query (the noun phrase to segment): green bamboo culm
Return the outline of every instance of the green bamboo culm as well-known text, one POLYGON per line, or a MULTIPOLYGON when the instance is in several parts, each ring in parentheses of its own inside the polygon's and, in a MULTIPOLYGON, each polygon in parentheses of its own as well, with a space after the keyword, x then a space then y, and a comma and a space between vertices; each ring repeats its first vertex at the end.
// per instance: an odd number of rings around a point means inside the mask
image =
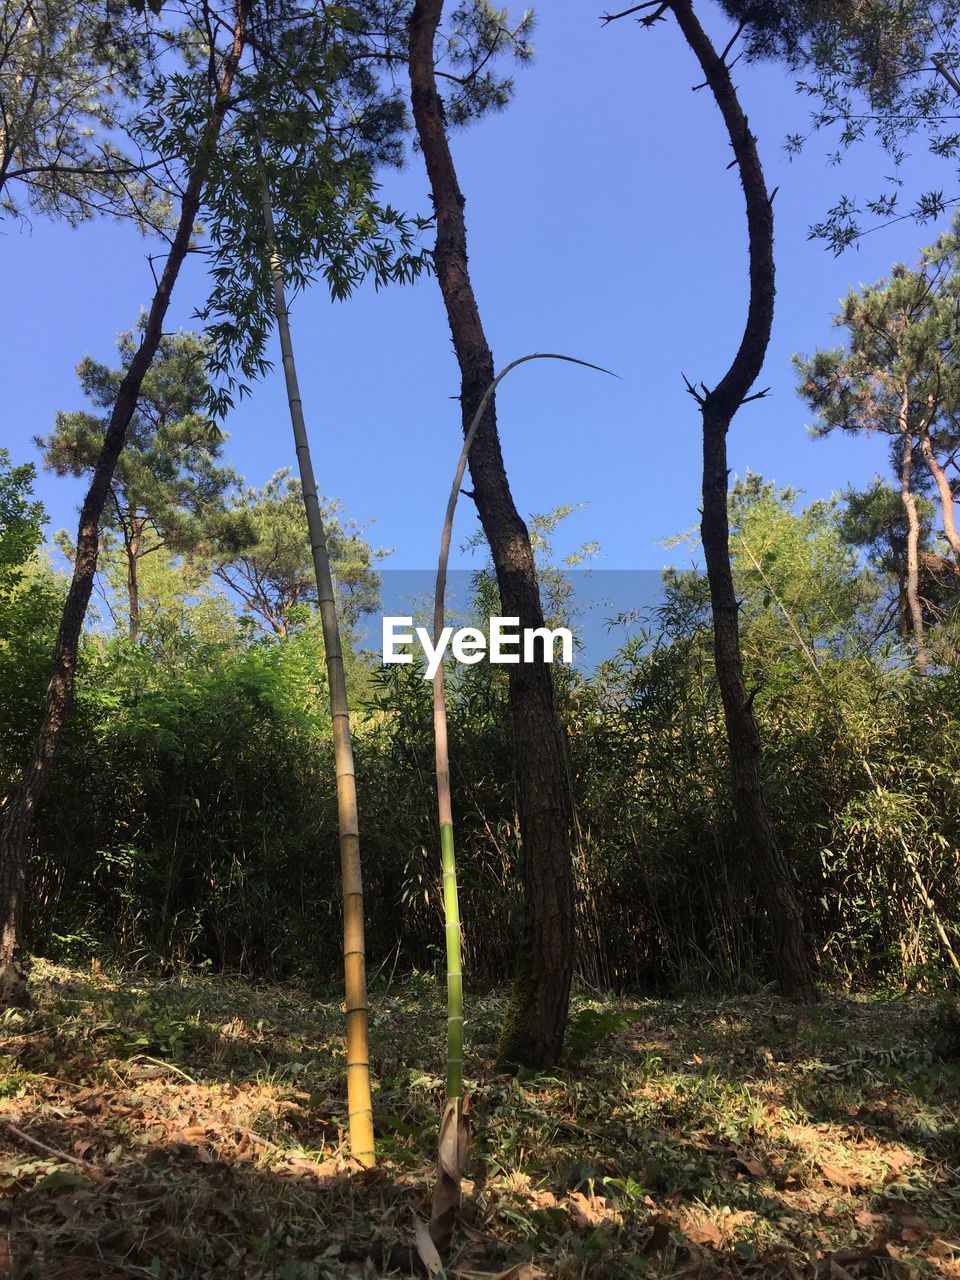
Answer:
POLYGON ((444 823, 440 830, 445 921, 447 969, 447 1019, 448 1029, 447 1048, 446 1093, 448 1099, 460 1097, 463 1086, 463 1004, 461 932, 453 830, 452 823, 444 823))
MULTIPOLYGON (((459 909, 449 765, 444 669, 441 662, 433 683, 434 736, 445 921, 447 969, 447 1019, 448 1025, 446 1095, 448 1103, 460 1098, 463 1088, 464 1012, 462 978, 461 926, 459 909)), ((551 353, 532 353, 511 362, 496 377, 484 393, 465 436, 448 501, 442 530, 434 602, 434 643, 438 645, 444 624, 446 579, 455 510, 472 444, 497 385, 515 367, 530 360, 549 359, 574 363, 606 373, 610 371, 573 357, 551 353)))
MULTIPOLYGON (((468 1097, 464 1092, 464 1015, 461 934, 449 765, 448 736, 445 696, 445 669, 441 662, 433 681, 433 707, 435 758, 444 906, 447 971, 447 1036, 446 1099, 440 1126, 437 1177, 433 1192, 430 1228, 420 1225, 437 1251, 443 1252, 449 1247, 459 1214, 462 1176, 469 1150, 471 1128, 468 1097)), ((518 365, 533 359, 558 359, 609 372, 572 357, 538 353, 525 356, 506 366, 487 388, 465 435, 443 522, 434 599, 434 644, 438 644, 444 625, 446 580, 455 509, 472 445, 496 386, 508 372, 518 365)))
MULTIPOLYGON (((447 976, 447 1028, 446 1099, 448 1103, 461 1097, 463 1084, 464 1009, 463 1004, 461 932, 449 770, 444 670, 441 663, 433 682, 434 736, 445 921, 445 945, 447 976)), ((438 575, 438 590, 435 599, 435 629, 438 635, 443 626, 444 594, 446 566, 444 561, 438 575)))

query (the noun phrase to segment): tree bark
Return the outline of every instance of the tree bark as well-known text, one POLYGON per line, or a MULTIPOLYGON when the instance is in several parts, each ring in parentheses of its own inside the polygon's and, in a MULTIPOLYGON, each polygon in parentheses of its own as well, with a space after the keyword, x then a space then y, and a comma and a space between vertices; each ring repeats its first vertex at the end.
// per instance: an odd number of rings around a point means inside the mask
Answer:
POLYGON ((901 472, 901 498, 907 521, 906 570, 906 595, 914 641, 917 669, 920 676, 928 673, 928 664, 922 606, 919 595, 919 561, 920 521, 912 485, 913 459, 913 438, 909 423, 909 412, 910 400, 909 391, 904 390, 900 411, 900 423, 902 447, 901 472))
MULTIPOLYGON (((251 0, 238 0, 231 46, 224 57, 211 108, 183 196, 179 222, 144 326, 142 343, 120 385, 91 483, 81 509, 73 573, 54 649, 52 669, 38 735, 22 779, 6 807, 0 837, 0 975, 13 968, 23 912, 28 848, 38 803, 50 782, 58 750, 72 708, 79 639, 97 567, 100 523, 112 479, 145 376, 158 349, 172 292, 189 247, 210 164, 229 105, 230 92, 245 45, 251 0)), ((0 1002, 3 997, 3 980, 0 976, 0 1002)))
POLYGON ((140 614, 138 574, 138 560, 140 541, 140 531, 135 527, 127 547, 127 574, 129 621, 129 637, 131 641, 136 642, 139 636, 140 614))
POLYGON ((936 456, 930 436, 929 424, 926 424, 920 434, 920 443, 922 455, 938 489, 941 505, 943 532, 959 565, 960 563, 960 535, 957 530, 955 517, 954 496, 951 484, 936 456))
MULTIPOLYGON (((561 1056, 574 958, 574 921, 569 799, 551 669, 543 663, 521 663, 509 667, 510 702, 517 766, 524 887, 525 923, 515 984, 498 1051, 503 1062, 542 1068, 555 1064, 561 1056)), ((461 410, 465 432, 494 376, 494 360, 483 329, 468 269, 464 204, 446 134, 442 102, 436 86, 433 48, 444 0, 416 0, 410 19, 410 72, 413 114, 430 182, 438 224, 434 260, 461 374, 461 410)), ((491 549, 504 615, 518 618, 521 629, 544 625, 533 552, 528 530, 515 505, 504 466, 496 420, 495 403, 491 397, 470 451, 470 469, 479 517, 491 549)))
POLYGON ((727 372, 713 390, 690 388, 701 407, 703 424, 702 537, 712 604, 715 660, 729 747, 733 801, 741 839, 765 904, 771 934, 773 963, 781 991, 791 999, 816 1000, 813 964, 791 875, 769 815, 762 786, 762 758, 759 732, 744 679, 739 636, 739 606, 734 587, 729 542, 727 436, 729 427, 760 372, 770 338, 775 294, 772 210, 757 149, 727 67, 702 28, 689 0, 674 0, 670 6, 689 46, 696 56, 725 123, 745 195, 749 245, 750 304, 741 343, 727 372))

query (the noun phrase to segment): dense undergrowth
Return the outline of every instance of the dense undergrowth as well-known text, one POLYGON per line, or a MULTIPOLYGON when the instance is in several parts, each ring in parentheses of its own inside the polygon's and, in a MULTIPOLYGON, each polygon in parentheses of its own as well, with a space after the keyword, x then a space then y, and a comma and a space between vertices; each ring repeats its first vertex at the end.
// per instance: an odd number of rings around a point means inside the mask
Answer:
MULTIPOLYGON (((335 981, 340 961, 336 805, 321 645, 315 625, 304 625, 282 640, 251 638, 228 609, 172 597, 134 645, 121 635, 87 634, 74 716, 37 823, 27 925, 31 948, 69 962, 96 956, 210 967, 269 980, 335 981)), ((944 622, 933 636, 943 660, 921 680, 896 636, 876 634, 879 585, 839 540, 837 508, 826 502, 798 512, 793 500, 752 478, 733 507, 735 534, 763 567, 762 580, 738 559, 745 662, 764 741, 767 795, 825 981, 853 989, 885 984, 934 989, 951 970, 936 925, 956 942, 960 905, 960 673, 952 658, 957 630, 944 622)), ((724 729, 714 673, 709 608, 702 578, 668 573, 661 606, 612 636, 613 656, 585 671, 556 670, 574 804, 580 974, 600 989, 668 994, 759 989, 770 978, 765 920, 731 813, 724 729)), ((380 667, 356 647, 350 658, 369 954, 373 968, 432 971, 442 953, 442 930, 429 685, 414 668, 380 667)), ((484 665, 451 669, 448 682, 452 773, 467 968, 475 985, 509 980, 520 924, 516 886, 522 882, 506 668, 484 665)), ((18 624, 0 646, 0 795, 13 784, 30 743, 47 675, 46 657, 59 606, 57 581, 40 573, 23 585, 9 607, 18 624)), ((543 584, 556 619, 572 609, 568 574, 546 567, 543 584)), ((478 615, 497 612, 493 581, 481 571, 475 590, 478 615)))
MULTIPOLYGON (((955 1015, 927 998, 836 998, 802 1011, 765 994, 724 1000, 597 1000, 581 991, 575 998, 566 1066, 548 1074, 496 1075, 491 1059, 505 1000, 498 992, 471 999, 468 1077, 475 1127, 461 1228, 447 1273, 566 1280, 630 1276, 911 1277, 960 1275, 960 1043, 955 1015)), ((167 978, 74 969, 37 961, 32 975, 37 1007, 4 1015, 0 1083, 0 1156, 6 1216, 1 1242, 15 1280, 236 1277, 314 1280, 419 1274, 413 1215, 427 1212, 441 1093, 442 992, 429 978, 376 983, 371 1007, 380 1166, 371 1173, 354 1170, 344 1150, 342 1023, 337 994, 184 973, 167 978)))

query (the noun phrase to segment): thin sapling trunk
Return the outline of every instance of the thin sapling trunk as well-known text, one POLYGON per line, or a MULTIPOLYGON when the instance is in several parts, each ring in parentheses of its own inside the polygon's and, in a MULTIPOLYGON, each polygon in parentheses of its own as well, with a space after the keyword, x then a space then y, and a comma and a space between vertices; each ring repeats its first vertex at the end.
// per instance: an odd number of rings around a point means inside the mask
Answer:
POLYGON ((129 619, 129 636, 132 641, 136 642, 139 636, 140 624, 139 584, 138 575, 138 560, 140 545, 140 533, 136 528, 131 535, 126 549, 127 555, 127 576, 129 619))

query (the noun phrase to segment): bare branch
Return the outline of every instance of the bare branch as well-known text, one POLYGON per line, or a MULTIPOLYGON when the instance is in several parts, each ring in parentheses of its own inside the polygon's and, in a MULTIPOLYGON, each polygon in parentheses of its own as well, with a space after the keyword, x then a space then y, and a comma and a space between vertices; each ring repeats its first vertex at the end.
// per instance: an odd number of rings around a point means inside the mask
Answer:
POLYGON ((640 20, 646 25, 650 25, 661 18, 669 6, 667 3, 661 3, 657 0, 647 0, 646 3, 638 4, 618 13, 601 15, 600 21, 605 25, 611 22, 643 11, 647 9, 657 9, 654 14, 640 20))

